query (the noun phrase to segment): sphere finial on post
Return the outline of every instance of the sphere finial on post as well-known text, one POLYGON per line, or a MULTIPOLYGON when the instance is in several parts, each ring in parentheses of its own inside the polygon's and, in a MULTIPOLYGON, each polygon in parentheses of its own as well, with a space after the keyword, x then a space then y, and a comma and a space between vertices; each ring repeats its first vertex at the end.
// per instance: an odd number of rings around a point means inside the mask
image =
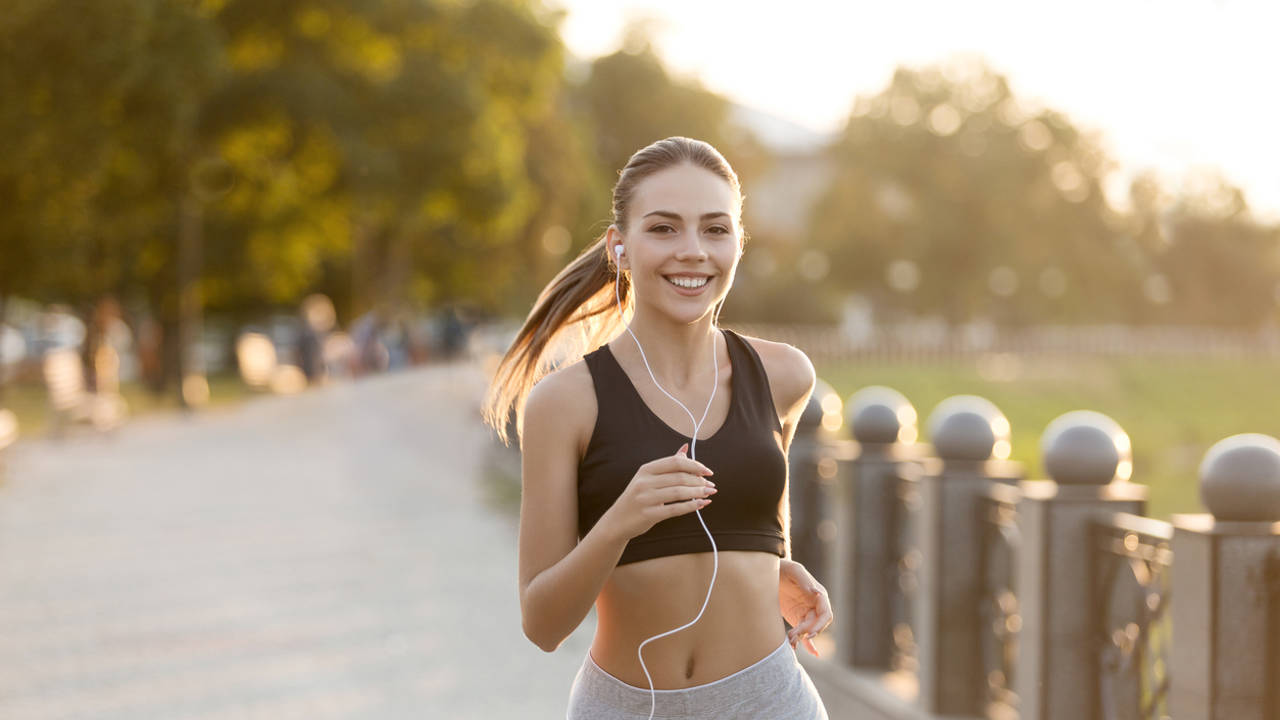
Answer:
POLYGON ((1201 501, 1215 519, 1222 521, 1280 522, 1280 440, 1263 434, 1250 433, 1230 436, 1214 444, 1206 454, 1199 469, 1201 501))
POLYGON ((1131 439, 1116 421, 1102 413, 1088 410, 1078 410, 1063 414, 1049 423, 1041 437, 1041 446, 1045 473, 1055 482, 1068 485, 1106 485, 1111 483, 1128 481, 1133 473, 1131 439))
POLYGON ((854 439, 861 443, 886 444, 899 442, 911 444, 918 438, 917 420, 918 416, 914 407, 906 397, 894 389, 883 386, 869 386, 859 390, 850 397, 846 411, 846 422, 851 428, 854 439))
POLYGON ((929 419, 930 436, 935 453, 941 460, 984 461, 994 458, 1003 460, 1008 458, 1011 450, 1010 435, 1010 423, 1002 412, 989 400, 975 395, 956 395, 943 400, 932 412, 929 419))

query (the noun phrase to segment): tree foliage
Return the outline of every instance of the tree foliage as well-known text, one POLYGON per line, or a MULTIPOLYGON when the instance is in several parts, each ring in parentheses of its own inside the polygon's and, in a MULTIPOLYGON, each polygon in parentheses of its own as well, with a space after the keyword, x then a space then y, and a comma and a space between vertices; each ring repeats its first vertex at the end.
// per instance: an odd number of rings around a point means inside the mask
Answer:
POLYGON ((594 61, 581 91, 583 100, 596 129, 596 153, 602 165, 615 171, 624 166, 633 152, 657 140, 678 135, 704 140, 728 152, 728 101, 694 83, 672 78, 647 41, 634 39, 635 49, 623 49, 594 61))
POLYGON ((1234 188, 1218 187, 1170 198, 1150 176, 1137 179, 1132 189, 1132 208, 1114 209, 1101 187, 1113 166, 1096 139, 1078 130, 1064 114, 1031 105, 1013 94, 1006 80, 981 64, 899 70, 882 93, 860 99, 832 151, 835 177, 813 213, 814 242, 830 255, 832 271, 823 288, 833 300, 854 292, 871 297, 880 311, 941 315, 953 323, 981 317, 1008 323, 1097 321, 1257 323, 1275 317, 1275 230, 1251 222, 1242 198, 1234 188), (1220 211, 1205 211, 1205 197, 1216 197, 1220 211))
MULTIPOLYGON (((464 299, 488 309, 519 310, 609 219, 609 188, 633 151, 660 138, 680 134, 712 141, 736 165, 751 203, 753 181, 773 168, 770 153, 734 122, 728 100, 668 71, 641 32, 620 51, 593 60, 579 73, 567 68, 554 14, 532 0, 9 0, 0 23, 0 286, 0 298, 15 295, 87 305, 109 293, 172 324, 183 293, 197 287, 209 310, 247 315, 321 291, 334 297, 345 320, 377 303, 424 306, 464 299), (179 265, 200 248, 194 276, 179 265)), ((980 65, 901 69, 882 92, 859 100, 844 130, 822 157, 832 172, 803 238, 755 237, 752 242, 774 253, 778 270, 769 280, 743 275, 732 308, 767 308, 772 319, 833 318, 848 294, 869 295, 883 312, 938 314, 956 322, 980 316, 1013 323, 1109 320, 1257 324, 1275 320, 1278 229, 1252 220, 1240 190, 1214 178, 1174 195, 1148 177, 1135 180, 1123 211, 1108 203, 1101 190, 1112 165, 1095 138, 1077 129, 1065 115, 1016 98, 1005 79, 980 65), (825 271, 802 276, 795 269, 816 257, 825 271)))

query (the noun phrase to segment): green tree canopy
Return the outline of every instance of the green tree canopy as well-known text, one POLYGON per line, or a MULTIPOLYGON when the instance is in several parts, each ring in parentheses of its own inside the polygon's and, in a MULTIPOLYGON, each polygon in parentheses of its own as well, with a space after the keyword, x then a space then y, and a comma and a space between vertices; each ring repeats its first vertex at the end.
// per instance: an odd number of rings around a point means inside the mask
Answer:
POLYGON ((1012 322, 1075 319, 1115 314, 1112 304, 1132 277, 1131 267, 1118 248, 1113 215, 1099 187, 1110 164, 1093 139, 1080 132, 1059 112, 1035 109, 1014 96, 1004 78, 981 66, 960 72, 955 68, 900 69, 884 92, 860 99, 833 150, 834 178, 812 217, 815 243, 830 255, 832 269, 825 287, 834 296, 856 291, 871 295, 883 307, 941 315, 955 322, 981 315, 1012 322))

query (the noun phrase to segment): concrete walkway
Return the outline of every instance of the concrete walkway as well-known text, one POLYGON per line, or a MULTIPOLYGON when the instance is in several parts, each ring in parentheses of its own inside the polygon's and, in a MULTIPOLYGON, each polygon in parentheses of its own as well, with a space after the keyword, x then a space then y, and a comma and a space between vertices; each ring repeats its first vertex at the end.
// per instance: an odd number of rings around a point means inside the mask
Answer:
POLYGON ((589 643, 592 618, 553 655, 544 654, 522 636, 516 591, 515 518, 487 504, 479 475, 488 444, 476 410, 483 382, 475 369, 454 365, 383 377, 286 398, 262 397, 232 410, 139 419, 108 438, 79 434, 64 442, 23 441, 10 452, 0 503, 0 718, 176 719, 287 718, 562 718, 571 681, 589 643))

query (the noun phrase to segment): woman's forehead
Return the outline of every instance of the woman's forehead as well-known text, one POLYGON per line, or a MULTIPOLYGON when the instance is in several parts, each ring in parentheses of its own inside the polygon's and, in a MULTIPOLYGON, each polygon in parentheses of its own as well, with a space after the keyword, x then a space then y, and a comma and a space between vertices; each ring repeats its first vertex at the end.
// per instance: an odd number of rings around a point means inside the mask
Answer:
POLYGON ((684 163, 654 173, 643 180, 637 186, 630 207, 633 219, 638 219, 653 211, 673 212, 687 219, 695 219, 711 213, 726 213, 736 219, 738 212, 738 197, 729 183, 718 175, 704 168, 684 163))

